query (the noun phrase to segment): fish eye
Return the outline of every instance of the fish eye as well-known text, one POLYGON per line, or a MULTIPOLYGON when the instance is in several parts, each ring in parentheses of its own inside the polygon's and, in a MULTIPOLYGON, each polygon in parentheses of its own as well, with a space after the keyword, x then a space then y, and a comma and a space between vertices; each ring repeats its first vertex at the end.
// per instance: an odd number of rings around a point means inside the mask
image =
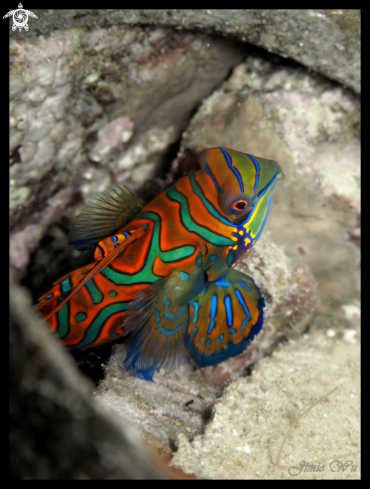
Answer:
POLYGON ((235 202, 234 201, 231 205, 230 203, 230 209, 238 211, 244 210, 248 205, 248 202, 244 200, 239 200, 235 202))

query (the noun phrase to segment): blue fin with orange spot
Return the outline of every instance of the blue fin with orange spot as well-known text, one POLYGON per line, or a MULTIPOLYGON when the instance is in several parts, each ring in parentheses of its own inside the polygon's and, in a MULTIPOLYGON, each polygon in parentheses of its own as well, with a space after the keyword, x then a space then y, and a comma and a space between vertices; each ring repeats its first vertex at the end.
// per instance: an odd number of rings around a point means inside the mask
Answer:
POLYGON ((153 373, 161 368, 172 370, 180 366, 186 360, 186 351, 184 343, 184 337, 188 323, 188 303, 179 303, 180 296, 174 286, 179 285, 179 272, 175 271, 168 277, 162 279, 137 293, 125 313, 123 330, 130 334, 126 342, 128 352, 123 365, 131 374, 141 379, 153 381, 153 373))
POLYGON ((185 337, 185 345, 200 367, 217 364, 230 357, 238 355, 243 352, 252 340, 262 329, 264 300, 259 289, 254 282, 252 278, 240 272, 232 270, 226 276, 214 282, 209 282, 205 288, 190 302, 189 323, 185 337))

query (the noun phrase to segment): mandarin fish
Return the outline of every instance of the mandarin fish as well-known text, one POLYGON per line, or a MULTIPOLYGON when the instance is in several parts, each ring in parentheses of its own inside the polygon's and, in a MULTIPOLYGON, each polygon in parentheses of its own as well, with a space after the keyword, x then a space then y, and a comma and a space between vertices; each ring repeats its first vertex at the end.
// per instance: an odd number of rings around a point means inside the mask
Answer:
POLYGON ((172 370, 182 364, 190 353, 200 367, 213 365, 242 353, 262 328, 264 301, 259 289, 251 277, 233 269, 241 258, 249 252, 260 236, 267 218, 276 181, 284 176, 278 162, 221 147, 204 150, 199 156, 199 168, 177 180, 143 207, 124 186, 111 188, 92 200, 80 213, 73 225, 68 241, 79 250, 93 249, 93 262, 64 276, 53 284, 53 288, 39 298, 36 307, 65 345, 72 349, 95 347, 127 334, 127 355, 123 365, 133 376, 152 381, 154 373, 161 368, 172 370))

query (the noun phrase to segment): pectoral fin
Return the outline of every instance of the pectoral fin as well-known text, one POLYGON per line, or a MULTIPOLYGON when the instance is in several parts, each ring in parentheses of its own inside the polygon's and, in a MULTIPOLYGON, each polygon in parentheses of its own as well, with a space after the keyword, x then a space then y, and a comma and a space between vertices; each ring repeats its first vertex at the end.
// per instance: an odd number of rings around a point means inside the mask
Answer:
POLYGON ((162 368, 169 370, 175 369, 185 361, 186 353, 184 342, 184 337, 188 322, 188 303, 182 303, 181 299, 182 295, 181 290, 182 272, 174 271, 171 275, 162 279, 139 292, 131 303, 125 314, 124 321, 124 331, 131 334, 127 340, 128 352, 123 365, 130 373, 139 378, 152 381, 154 372, 162 368))
POLYGON ((252 278, 240 272, 232 270, 225 277, 207 285, 190 303, 189 324, 185 337, 185 345, 200 366, 214 365, 228 358, 242 353, 262 327, 264 300, 258 288, 252 278))
POLYGON ((229 273, 230 267, 227 260, 228 256, 229 248, 225 246, 220 252, 211 266, 207 271, 207 275, 209 282, 213 282, 217 280, 221 277, 229 273))

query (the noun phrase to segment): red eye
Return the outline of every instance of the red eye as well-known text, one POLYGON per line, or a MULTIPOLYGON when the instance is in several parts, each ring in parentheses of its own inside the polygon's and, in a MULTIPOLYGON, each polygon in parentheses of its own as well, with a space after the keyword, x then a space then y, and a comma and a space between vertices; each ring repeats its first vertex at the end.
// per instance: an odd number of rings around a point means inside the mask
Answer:
POLYGON ((230 206, 231 209, 238 211, 245 209, 248 205, 248 202, 247 202, 243 200, 238 200, 240 201, 233 202, 230 206))

